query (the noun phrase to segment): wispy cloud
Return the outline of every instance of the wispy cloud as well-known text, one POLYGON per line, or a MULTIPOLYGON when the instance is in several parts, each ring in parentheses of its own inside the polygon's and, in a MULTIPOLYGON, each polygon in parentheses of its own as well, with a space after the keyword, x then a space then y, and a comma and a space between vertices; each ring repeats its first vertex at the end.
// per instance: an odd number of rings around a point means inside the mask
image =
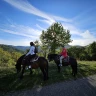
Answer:
POLYGON ((89 30, 84 31, 86 32, 80 34, 83 38, 88 39, 94 39, 95 37, 91 34, 90 34, 89 30))
POLYGON ((75 35, 78 37, 82 37, 80 38, 72 38, 73 41, 71 41, 73 42, 68 44, 73 45, 79 45, 84 46, 89 44, 93 42, 94 41, 96 41, 96 36, 95 38, 94 34, 91 34, 93 33, 88 30, 84 31, 79 29, 80 28, 75 27, 75 25, 66 23, 62 23, 64 28, 70 30, 70 33, 72 36, 75 35))
POLYGON ((93 12, 94 7, 92 8, 93 7, 89 8, 91 7, 87 8, 87 10, 84 10, 82 11, 73 18, 73 20, 76 20, 81 18, 82 17, 86 17, 86 14, 89 14, 92 10, 93 12))
POLYGON ((73 20, 72 19, 68 19, 63 17, 51 15, 52 18, 53 16, 53 19, 60 21, 68 22, 72 22, 73 20))
POLYGON ((46 30, 39 25, 39 24, 36 24, 36 27, 42 30, 46 30))
POLYGON ((96 37, 92 34, 91 34, 89 30, 87 30, 84 32, 79 34, 77 34, 83 38, 78 38, 76 39, 74 38, 72 43, 68 43, 71 45, 78 45, 85 46, 93 42, 94 41, 96 41, 96 37))
POLYGON ((76 27, 75 26, 74 24, 66 23, 62 23, 62 24, 64 28, 65 29, 70 30, 70 34, 73 34, 80 35, 80 34, 82 31, 76 27))
POLYGON ((41 32, 41 30, 31 28, 31 27, 26 26, 22 25, 12 24, 11 25, 9 24, 7 25, 6 25, 1 28, 0 29, 2 32, 6 32, 12 34, 23 36, 32 38, 36 38, 40 36, 41 32))
POLYGON ((18 9, 28 13, 36 15, 49 20, 49 21, 53 23, 54 21, 55 20, 51 18, 47 15, 45 15, 47 14, 43 12, 31 5, 28 1, 22 0, 3 0, 5 1, 14 7, 18 8, 18 9))
POLYGON ((41 22, 46 23, 49 25, 53 25, 51 24, 55 23, 55 21, 53 22, 48 21, 50 20, 42 19, 36 19, 41 22))
POLYGON ((86 25, 88 26, 91 25, 96 24, 96 19, 95 21, 96 17, 95 19, 96 15, 95 17, 96 14, 95 13, 96 7, 93 6, 93 7, 90 8, 90 7, 85 10, 84 10, 78 14, 75 15, 77 16, 73 16, 75 17, 71 19, 74 21, 74 25, 75 24, 82 27, 86 25), (90 15, 89 16, 89 14, 90 14, 90 15))
POLYGON ((73 21, 70 19, 66 19, 66 18, 53 15, 50 15, 36 8, 26 0, 3 0, 8 3, 14 7, 22 11, 32 14, 36 15, 43 18, 44 19, 36 19, 39 21, 46 23, 50 25, 55 22, 58 21, 71 22, 73 21))
MULTIPOLYGON (((75 35, 74 34, 78 36, 80 36, 83 38, 81 39, 74 39, 72 43, 71 44, 75 45, 79 45, 81 44, 82 46, 93 42, 95 39, 96 41, 96 39, 91 32, 87 30, 87 31, 80 30, 80 29, 75 26, 75 24, 76 22, 79 26, 84 24, 89 21, 88 20, 88 19, 91 20, 93 19, 91 17, 87 18, 89 17, 86 18, 86 14, 88 14, 92 9, 85 11, 71 19, 69 19, 62 17, 57 16, 48 14, 36 8, 32 5, 26 0, 3 0, 6 2, 16 8, 24 12, 34 15, 41 17, 43 18, 37 19, 39 21, 47 24, 50 25, 55 22, 57 21, 61 21, 64 23, 62 23, 65 29, 69 29, 71 34, 71 35, 75 35)), ((1 31, 6 32, 12 34, 19 35, 23 36, 37 39, 37 37, 38 39, 41 33, 41 30, 45 29, 43 28, 38 24, 36 24, 36 27, 39 29, 35 29, 27 26, 14 24, 10 19, 6 20, 8 21, 9 25, 4 26, 3 29, 1 26, 0 30, 3 30, 1 31)))
POLYGON ((29 46, 30 45, 29 42, 32 41, 34 42, 36 40, 28 39, 24 38, 24 39, 17 40, 19 39, 15 40, 8 40, 0 39, 0 44, 4 44, 17 46, 29 46))

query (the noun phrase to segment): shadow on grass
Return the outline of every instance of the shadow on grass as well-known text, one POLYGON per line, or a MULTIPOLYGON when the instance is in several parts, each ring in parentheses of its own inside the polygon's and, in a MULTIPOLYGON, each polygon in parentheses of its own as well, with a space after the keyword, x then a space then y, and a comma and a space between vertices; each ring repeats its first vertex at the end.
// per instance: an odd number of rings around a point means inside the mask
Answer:
MULTIPOLYGON (((52 62, 53 63, 49 63, 49 79, 47 81, 43 81, 43 77, 42 73, 40 69, 33 70, 33 74, 31 75, 28 74, 30 73, 27 69, 24 74, 24 78, 22 80, 18 79, 19 75, 16 74, 16 71, 14 67, 12 68, 0 68, 1 69, 0 72, 0 90, 4 92, 19 90, 24 89, 28 89, 38 86, 44 86, 58 82, 64 82, 62 81, 72 80, 73 78, 74 77, 70 74, 72 73, 71 66, 61 67, 61 71, 59 74, 58 71, 56 64, 52 62)), ((78 63, 78 71, 77 78, 85 77, 91 75, 92 75, 96 73, 96 66, 94 65, 95 66, 90 66, 90 64, 80 63, 78 63)))

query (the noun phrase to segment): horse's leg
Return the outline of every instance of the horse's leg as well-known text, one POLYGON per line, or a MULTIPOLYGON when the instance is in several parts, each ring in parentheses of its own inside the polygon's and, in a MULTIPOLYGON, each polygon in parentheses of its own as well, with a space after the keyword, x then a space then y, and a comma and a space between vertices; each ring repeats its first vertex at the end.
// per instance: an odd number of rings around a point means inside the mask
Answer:
POLYGON ((44 69, 42 68, 40 68, 43 74, 43 79, 45 82, 46 78, 46 73, 44 69))
POLYGON ((61 68, 60 70, 60 66, 57 65, 58 71, 59 74, 60 72, 61 68))
POLYGON ((30 72, 30 75, 32 75, 33 71, 32 73, 32 68, 29 68, 30 72))
POLYGON ((25 70, 25 66, 23 64, 23 67, 20 77, 21 80, 23 78, 24 70, 25 70))
POLYGON ((74 78, 75 80, 76 78, 77 70, 75 65, 71 65, 72 69, 72 74, 74 78))
POLYGON ((48 76, 48 65, 45 69, 46 75, 46 81, 49 77, 48 76))

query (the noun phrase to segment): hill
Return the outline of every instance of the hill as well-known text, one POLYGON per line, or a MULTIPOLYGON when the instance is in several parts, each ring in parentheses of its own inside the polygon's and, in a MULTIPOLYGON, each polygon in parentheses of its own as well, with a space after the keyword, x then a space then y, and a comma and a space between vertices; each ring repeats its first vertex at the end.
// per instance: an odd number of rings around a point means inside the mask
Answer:
POLYGON ((4 51, 13 52, 18 52, 23 53, 25 52, 11 45, 8 45, 0 44, 0 49, 1 47, 4 51))
POLYGON ((22 51, 27 51, 25 50, 29 49, 29 46, 12 46, 15 48, 22 51))

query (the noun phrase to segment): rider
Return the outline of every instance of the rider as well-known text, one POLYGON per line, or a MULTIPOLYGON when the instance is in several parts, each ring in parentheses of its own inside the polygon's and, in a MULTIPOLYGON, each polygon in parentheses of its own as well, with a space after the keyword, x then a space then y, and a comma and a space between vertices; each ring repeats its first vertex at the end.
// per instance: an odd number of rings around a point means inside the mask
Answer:
MULTIPOLYGON (((35 49, 35 44, 32 42, 30 42, 30 49, 28 53, 26 55, 25 59, 27 59, 27 64, 29 64, 31 59, 35 57, 36 56, 35 49)), ((31 68, 31 66, 28 67, 31 68)))
POLYGON ((64 45, 63 47, 62 45, 62 52, 60 53, 61 57, 60 58, 60 62, 59 66, 62 66, 62 59, 67 57, 68 55, 67 54, 67 50, 64 45))

